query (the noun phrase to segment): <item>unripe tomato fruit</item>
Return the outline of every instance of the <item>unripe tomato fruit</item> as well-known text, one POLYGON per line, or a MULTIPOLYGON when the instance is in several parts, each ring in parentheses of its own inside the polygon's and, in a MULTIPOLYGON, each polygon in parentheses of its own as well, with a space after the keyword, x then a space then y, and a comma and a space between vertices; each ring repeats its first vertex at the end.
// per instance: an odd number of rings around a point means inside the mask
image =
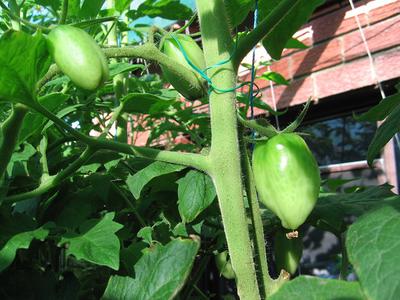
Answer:
POLYGON ((311 212, 315 205, 319 194, 320 184, 320 175, 318 166, 314 157, 303 139, 298 135, 294 133, 282 133, 257 144, 253 153, 253 165, 255 181, 256 186, 261 202, 280 218, 283 228, 295 230, 305 221, 311 212))
MULTIPOLYGON (((201 70, 205 69, 206 64, 205 63, 204 55, 202 50, 194 40, 189 36, 181 34, 174 34, 175 39, 171 37, 165 38, 162 47, 162 52, 170 58, 175 61, 187 67, 190 71, 195 73, 200 82, 202 80, 201 76, 194 72, 192 68, 187 61, 184 56, 176 40, 178 40, 181 46, 189 59, 195 66, 201 70)), ((201 94, 193 93, 193 89, 189 85, 174 74, 165 66, 161 66, 161 68, 165 77, 178 92, 188 99, 196 99, 200 98, 205 95, 201 94)))
POLYGON ((51 30, 47 39, 49 51, 58 67, 66 75, 78 86, 86 90, 94 90, 100 87, 104 81, 108 79, 109 75, 108 63, 106 57, 92 37, 82 29, 67 25, 60 25, 51 30))
POLYGON ((303 243, 301 238, 288 239, 285 232, 282 229, 276 232, 274 239, 274 249, 275 263, 279 273, 283 269, 289 273, 293 275, 296 271, 298 267, 302 255, 303 249, 303 243))
POLYGON ((223 276, 227 279, 233 279, 235 278, 235 274, 231 264, 230 259, 228 259, 228 251, 222 251, 224 252, 219 252, 215 257, 216 264, 217 268, 222 276, 223 276))

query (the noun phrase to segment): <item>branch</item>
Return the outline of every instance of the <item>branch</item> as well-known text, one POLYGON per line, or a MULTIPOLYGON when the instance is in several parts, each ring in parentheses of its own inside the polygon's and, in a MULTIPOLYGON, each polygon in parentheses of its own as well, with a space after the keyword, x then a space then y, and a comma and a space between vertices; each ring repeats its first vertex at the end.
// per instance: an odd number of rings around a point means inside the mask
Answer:
POLYGON ((60 127, 68 132, 77 139, 96 150, 104 149, 135 156, 160 161, 193 167, 200 170, 208 172, 209 164, 206 156, 200 154, 192 153, 176 152, 143 147, 132 146, 127 144, 109 140, 102 138, 93 138, 82 133, 73 128, 44 107, 38 103, 31 105, 35 110, 43 115, 60 127))
POLYGON ((39 196, 49 191, 54 188, 64 180, 77 171, 81 166, 85 164, 96 151, 96 150, 88 147, 76 160, 65 169, 61 171, 61 172, 54 176, 48 177, 48 179, 40 184, 37 188, 33 190, 28 192, 10 196, 3 199, 0 203, 1 205, 6 204, 10 204, 14 203, 39 196))
POLYGON ((267 15, 257 26, 257 27, 248 34, 242 38, 238 39, 238 44, 236 50, 233 55, 232 59, 235 67, 237 69, 243 59, 253 48, 260 41, 273 30, 276 25, 281 21, 282 17, 289 11, 293 4, 293 0, 282 0, 276 7, 276 8, 267 15))

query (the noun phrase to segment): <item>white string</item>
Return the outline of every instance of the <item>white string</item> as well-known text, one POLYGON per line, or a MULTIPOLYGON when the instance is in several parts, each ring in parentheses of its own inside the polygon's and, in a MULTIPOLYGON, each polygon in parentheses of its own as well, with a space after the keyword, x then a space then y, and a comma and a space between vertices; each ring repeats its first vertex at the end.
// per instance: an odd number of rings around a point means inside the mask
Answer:
MULTIPOLYGON (((350 5, 353 13, 363 42, 368 56, 371 70, 371 73, 379 88, 382 100, 386 98, 386 96, 381 83, 379 80, 376 70, 375 63, 368 45, 367 39, 366 38, 362 27, 357 12, 356 14, 355 7, 353 1, 354 0, 349 0, 350 5)), ((400 140, 398 134, 395 134, 394 137, 396 141, 397 146, 400 150, 400 140)))
POLYGON ((357 13, 354 5, 353 0, 349 0, 350 5, 356 21, 358 28, 359 31, 364 45, 368 56, 370 66, 371 74, 376 82, 380 91, 380 92, 382 99, 386 98, 386 96, 381 83, 378 78, 376 70, 375 63, 373 58, 366 38, 362 27, 357 13))
MULTIPOLYGON (((277 113, 277 108, 276 99, 274 88, 273 82, 270 79, 269 82, 271 92, 271 96, 273 105, 274 112, 275 110, 277 113)), ((278 130, 280 130, 279 119, 277 114, 275 116, 276 125, 278 130)), ((271 72, 271 69, 269 65, 267 68, 268 73, 269 72, 271 72)))

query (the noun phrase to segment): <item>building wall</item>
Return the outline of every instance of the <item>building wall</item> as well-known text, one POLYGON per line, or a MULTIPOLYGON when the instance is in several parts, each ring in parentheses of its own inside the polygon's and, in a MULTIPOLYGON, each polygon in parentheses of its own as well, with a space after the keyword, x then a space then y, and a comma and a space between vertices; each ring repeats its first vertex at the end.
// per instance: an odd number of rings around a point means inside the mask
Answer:
MULTIPOLYGON (((306 101, 311 96, 316 101, 334 95, 377 84, 372 75, 370 65, 365 48, 358 30, 354 14, 349 5, 342 7, 335 5, 321 11, 307 24, 294 35, 310 48, 303 50, 285 50, 282 59, 272 64, 271 69, 282 74, 286 78, 292 81, 289 87, 277 86, 274 89, 277 107, 281 108, 300 104, 306 101)), ((400 0, 363 0, 355 3, 356 8, 355 13, 359 18, 364 30, 371 51, 374 59, 378 77, 380 81, 386 81, 400 76, 400 0)), ((267 81, 259 79, 255 82, 262 90, 263 99, 273 106, 271 90, 267 81)), ((263 48, 259 47, 257 53, 259 60, 268 57, 263 48)), ((242 72, 243 80, 250 80, 250 74, 242 72)), ((258 70, 259 75, 267 71, 267 66, 258 70)), ((242 88, 242 92, 246 92, 246 88, 242 88)), ((348 5, 348 0, 342 2, 348 5)))

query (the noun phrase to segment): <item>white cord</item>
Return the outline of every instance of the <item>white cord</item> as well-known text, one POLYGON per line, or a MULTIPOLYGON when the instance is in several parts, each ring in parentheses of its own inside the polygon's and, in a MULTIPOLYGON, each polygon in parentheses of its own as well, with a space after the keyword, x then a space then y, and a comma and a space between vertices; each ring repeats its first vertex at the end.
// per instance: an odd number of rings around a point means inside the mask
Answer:
MULTIPOLYGON (((363 30, 357 13, 356 14, 355 7, 353 1, 354 0, 349 0, 350 5, 353 13, 363 42, 368 56, 371 70, 371 73, 375 80, 379 88, 382 100, 386 98, 386 96, 381 83, 378 78, 376 70, 375 63, 370 50, 363 30)), ((396 143, 397 147, 400 148, 400 140, 398 135, 397 132, 394 136, 396 143)))
POLYGON ((356 12, 353 0, 349 0, 350 5, 356 21, 361 37, 367 53, 369 60, 370 67, 373 78, 376 82, 379 88, 382 99, 386 98, 386 96, 381 83, 378 78, 374 61, 370 50, 362 27, 357 13, 356 12))

